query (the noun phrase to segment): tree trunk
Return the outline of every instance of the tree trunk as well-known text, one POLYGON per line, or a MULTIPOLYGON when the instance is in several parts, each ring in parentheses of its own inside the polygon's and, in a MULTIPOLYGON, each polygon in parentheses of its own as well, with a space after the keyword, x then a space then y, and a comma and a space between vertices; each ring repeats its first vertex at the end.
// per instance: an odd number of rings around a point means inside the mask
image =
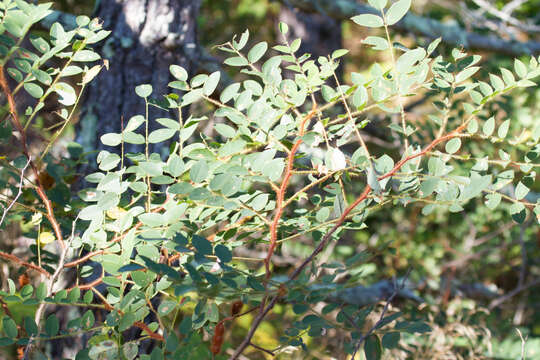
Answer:
MULTIPOLYGON (((120 133, 121 129, 121 118, 127 123, 132 116, 145 113, 144 100, 137 96, 134 91, 136 86, 142 84, 151 84, 153 88, 153 97, 158 98, 172 91, 166 87, 172 79, 168 69, 171 64, 183 66, 189 73, 193 73, 196 65, 196 20, 200 5, 200 0, 101 0, 95 14, 104 21, 104 28, 112 31, 111 36, 99 50, 103 57, 109 61, 109 71, 104 70, 88 88, 80 121, 78 122, 77 140, 83 147, 85 151, 100 150, 104 148, 100 141, 101 135, 112 132, 120 133)), ((150 119, 169 116, 169 112, 150 106, 150 119)), ((150 121, 151 130, 155 122, 150 121)), ((135 149, 127 147, 127 152, 135 149)), ((96 165, 88 165, 92 169, 96 165)))

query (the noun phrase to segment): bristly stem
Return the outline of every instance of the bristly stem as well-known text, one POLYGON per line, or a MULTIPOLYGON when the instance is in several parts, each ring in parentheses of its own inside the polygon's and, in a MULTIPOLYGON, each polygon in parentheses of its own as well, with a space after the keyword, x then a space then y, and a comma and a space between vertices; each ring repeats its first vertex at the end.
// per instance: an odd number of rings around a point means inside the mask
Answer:
MULTIPOLYGON (((147 98, 145 98, 145 156, 147 163, 149 159, 149 104, 147 98)), ((146 176, 147 189, 147 193, 146 212, 149 212, 151 207, 151 186, 150 177, 146 176)))

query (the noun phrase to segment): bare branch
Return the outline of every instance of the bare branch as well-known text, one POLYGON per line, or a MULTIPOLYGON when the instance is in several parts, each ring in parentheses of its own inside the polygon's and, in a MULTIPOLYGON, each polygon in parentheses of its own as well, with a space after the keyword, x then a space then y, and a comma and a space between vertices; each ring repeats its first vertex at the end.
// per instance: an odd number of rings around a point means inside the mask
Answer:
POLYGON ((358 340, 353 353, 350 359, 354 359, 362 343, 379 327, 380 327, 384 320, 384 317, 393 299, 398 295, 399 291, 403 289, 406 281, 410 273, 411 270, 410 267, 404 277, 400 286, 395 285, 394 290, 390 297, 388 298, 381 314, 378 321, 358 340))
POLYGON ((18 191, 17 193, 11 202, 4 210, 1 218, 0 219, 0 226, 1 226, 5 219, 7 215, 7 214, 15 204, 20 196, 22 195, 22 191, 24 180, 24 173, 30 163, 30 159, 28 159, 25 165, 21 171, 21 175, 18 187, 18 191))
POLYGON ((540 32, 540 26, 529 24, 525 24, 518 20, 514 18, 507 12, 499 10, 487 1, 485 0, 473 0, 474 3, 482 9, 505 22, 514 26, 524 31, 529 32, 540 32))

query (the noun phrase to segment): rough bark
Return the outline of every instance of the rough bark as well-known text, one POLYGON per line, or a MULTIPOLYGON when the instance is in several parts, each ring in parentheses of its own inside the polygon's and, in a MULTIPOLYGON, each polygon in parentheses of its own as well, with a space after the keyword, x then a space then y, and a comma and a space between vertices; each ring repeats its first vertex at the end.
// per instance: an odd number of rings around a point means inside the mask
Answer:
MULTIPOLYGON (((111 132, 120 132, 122 116, 126 123, 133 115, 145 113, 144 101, 135 94, 134 89, 139 84, 151 84, 154 90, 153 96, 157 97, 171 92, 167 85, 172 79, 168 69, 171 64, 181 65, 191 74, 195 69, 197 51, 196 42, 196 20, 201 0, 100 0, 96 15, 104 21, 104 28, 112 31, 111 36, 99 50, 103 57, 109 61, 110 70, 102 72, 88 88, 80 122, 78 123, 77 140, 87 151, 105 148, 99 141, 101 135, 111 132)), ((151 106, 150 111, 150 118, 170 116, 168 112, 151 106)), ((150 129, 157 123, 150 121, 150 129)))
MULTIPOLYGON (((488 36, 466 31, 466 30, 456 25, 448 25, 432 19, 419 16, 409 12, 403 19, 392 27, 398 30, 410 32, 430 38, 436 38, 441 37, 445 43, 466 48, 490 51, 508 55, 517 56, 525 54, 531 54, 536 55, 540 54, 540 42, 528 41, 529 42, 509 41, 493 36, 488 36)), ((356 15, 368 13, 379 14, 378 10, 354 0, 280 0, 282 3, 290 5, 308 13, 321 13, 339 20, 347 20, 356 15)))

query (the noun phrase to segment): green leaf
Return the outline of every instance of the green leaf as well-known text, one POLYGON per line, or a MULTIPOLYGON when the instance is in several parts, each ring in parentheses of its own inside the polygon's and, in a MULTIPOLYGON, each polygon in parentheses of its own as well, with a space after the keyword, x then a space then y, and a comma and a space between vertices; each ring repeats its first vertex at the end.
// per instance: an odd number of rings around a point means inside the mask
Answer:
POLYGON ((87 329, 91 328, 94 324, 95 322, 95 318, 92 310, 87 310, 81 319, 81 324, 83 328, 87 329))
POLYGON ((249 286, 255 290, 258 291, 265 291, 265 287, 261 284, 261 282, 254 277, 250 276, 248 276, 247 281, 246 280, 248 286, 249 286))
POLYGON ((171 65, 169 68, 171 74, 177 79, 181 81, 187 81, 188 77, 188 74, 186 70, 182 67, 178 65, 171 65))
POLYGON ((364 347, 364 352, 367 360, 377 360, 381 359, 382 353, 381 343, 377 335, 373 334, 372 334, 365 340, 364 347))
POLYGON ((485 204, 488 208, 493 210, 494 209, 500 204, 502 197, 499 193, 491 193, 487 195, 486 196, 486 200, 485 204))
POLYGON ((283 35, 284 33, 284 35, 288 33, 289 28, 287 24, 283 22, 280 22, 279 25, 279 30, 283 35))
POLYGON ((206 96, 210 96, 215 90, 219 82, 221 73, 218 71, 216 71, 209 76, 205 83, 203 87, 203 91, 206 96))
POLYGON ((100 139, 103 144, 109 146, 116 146, 120 144, 122 139, 122 138, 121 134, 113 133, 110 133, 102 135, 100 139))
POLYGON ((374 28, 383 27, 384 23, 383 19, 379 16, 371 14, 363 14, 355 16, 350 19, 357 24, 362 26, 374 28))
POLYGON ((465 69, 459 73, 455 76, 455 83, 458 84, 464 81, 476 73, 476 72, 481 68, 477 66, 473 66, 465 69))
POLYGON ((338 49, 333 52, 331 56, 332 59, 337 59, 349 53, 349 50, 345 49, 338 49))
POLYGON ((47 288, 45 283, 43 282, 41 282, 36 289, 36 298, 40 301, 44 300, 47 295, 47 288))
POLYGON ((258 195, 251 201, 249 205, 256 211, 260 211, 264 209, 268 202, 269 196, 268 194, 263 193, 258 195))
POLYGON ((146 176, 154 177, 156 176, 160 176, 163 174, 162 163, 160 163, 149 161, 143 161, 145 162, 140 162, 138 166, 143 171, 146 176))
POLYGON ((203 237, 198 235, 193 235, 192 240, 192 244, 200 255, 208 255, 212 254, 212 244, 210 241, 203 237))
POLYGON ((79 214, 79 218, 82 220, 92 220, 99 217, 103 216, 103 213, 101 209, 96 205, 91 205, 82 209, 79 214))
POLYGON ((34 83, 24 83, 24 88, 32 97, 37 98, 41 98, 44 92, 40 86, 34 83))
POLYGON ((121 160, 120 156, 116 154, 112 153, 111 153, 107 155, 100 161, 99 162, 99 169, 103 170, 104 171, 109 171, 116 167, 120 162, 121 160))
POLYGON ((214 248, 214 252, 218 258, 219 258, 222 263, 226 263, 231 261, 233 257, 232 258, 232 253, 229 249, 229 248, 221 244, 219 244, 214 248))
POLYGON ((248 59, 250 63, 254 63, 261 59, 262 57, 266 52, 268 48, 268 43, 263 41, 257 44, 252 47, 248 54, 248 59))
POLYGON ((222 103, 226 103, 232 99, 236 96, 242 84, 238 83, 233 83, 225 88, 221 94, 220 99, 222 103))
POLYGON ((401 0, 391 5, 391 6, 388 10, 385 15, 387 23, 387 25, 393 25, 403 18, 408 11, 411 5, 411 0, 401 0))
POLYGON ((174 136, 177 131, 177 130, 167 128, 163 128, 154 131, 150 133, 148 139, 149 143, 159 143, 169 139, 174 136))
POLYGON ((185 165, 181 158, 178 155, 174 154, 169 157, 169 158, 167 162, 167 166, 165 170, 166 171, 174 177, 178 177, 178 176, 182 175, 185 169, 185 165))
POLYGON ((502 79, 496 75, 492 74, 489 74, 491 84, 496 91, 502 91, 505 87, 505 85, 502 79))
POLYGON ((122 135, 124 142, 131 144, 144 144, 145 142, 145 137, 140 134, 128 131, 127 132, 125 131, 122 135))
POLYGON ((518 223, 521 224, 524 222, 527 216, 527 212, 525 207, 522 202, 518 202, 513 204, 512 204, 509 210, 513 220, 518 223))
POLYGON ((232 57, 225 59, 224 63, 227 65, 232 66, 236 66, 236 67, 240 66, 244 66, 249 64, 248 60, 242 57, 238 56, 234 57, 232 57))
POLYGON ((22 73, 18 70, 14 68, 8 68, 7 71, 10 76, 16 81, 20 83, 21 82, 23 81, 23 77, 22 73))
POLYGON ((99 60, 101 58, 100 55, 93 51, 89 50, 80 50, 75 53, 73 57, 73 61, 84 62, 90 62, 99 60))
POLYGON ((14 320, 7 316, 6 315, 3 319, 3 329, 6 336, 12 338, 16 338, 18 334, 17 326, 14 320))
POLYGON ((426 51, 422 48, 415 48, 417 49, 410 50, 401 55, 396 62, 396 70, 400 73, 408 73, 414 70, 412 66, 426 57, 426 51))
POLYGON ((33 318, 26 316, 24 319, 24 328, 29 336, 33 336, 37 334, 38 332, 38 328, 33 318))
POLYGON ((515 189, 515 196, 516 200, 520 200, 522 199, 529 193, 530 189, 521 182, 519 182, 515 189))
POLYGON ((138 96, 142 98, 146 98, 151 95, 151 94, 153 90, 151 85, 147 84, 143 84, 138 86, 135 88, 135 91, 138 96))
POLYGON ((131 117, 124 129, 124 132, 130 132, 134 131, 142 124, 146 121, 144 117, 141 115, 136 115, 132 117, 131 117))
POLYGON ((55 314, 51 314, 46 320, 45 325, 45 330, 48 336, 51 337, 57 335, 57 334, 59 330, 59 321, 55 314))
POLYGON ((264 175, 270 178, 270 180, 274 181, 278 180, 281 176, 284 169, 284 163, 282 159, 274 159, 266 163, 262 170, 263 175, 264 175))
POLYGON ((467 127, 467 131, 471 134, 475 134, 478 130, 478 123, 476 119, 474 117, 469 123, 467 127))
POLYGON ((388 49, 389 45, 387 39, 381 38, 383 37, 373 36, 369 36, 362 40, 362 43, 367 45, 371 45, 373 50, 383 51, 388 49))
POLYGON ((380 10, 384 9, 387 4, 387 0, 368 0, 370 5, 379 10, 380 10))
POLYGON ((527 75, 527 68, 523 62, 518 59, 515 59, 514 62, 514 69, 517 75, 521 78, 525 78, 527 75))
POLYGON ((162 214, 156 213, 144 213, 140 215, 139 214, 138 219, 145 225, 151 227, 156 227, 161 226, 166 224, 166 220, 164 216, 162 214))
POLYGON ((239 42, 236 42, 233 38, 233 45, 236 50, 241 50, 246 44, 249 38, 249 30, 246 29, 242 34, 240 39, 239 42))
POLYGON ((397 347, 400 339, 400 333, 398 332, 389 332, 384 335, 382 339, 382 346, 387 349, 392 349, 397 347))
POLYGON ((484 124, 482 129, 485 136, 491 136, 495 128, 495 119, 494 117, 490 117, 484 124))
POLYGON ((235 129, 228 125, 220 123, 219 123, 214 126, 215 129, 218 133, 226 138, 231 138, 235 136, 237 134, 236 133, 235 129))
POLYGON ((53 90, 55 92, 62 98, 57 101, 66 106, 70 106, 75 104, 77 97, 76 93, 74 89, 70 84, 63 82, 59 82, 54 85, 53 90))
POLYGON ((448 152, 449 154, 453 154, 458 151, 461 146, 461 140, 458 138, 454 138, 447 142, 445 148, 447 153, 448 152))
POLYGON ((190 178, 193 182, 197 183, 201 183, 207 179, 209 170, 208 165, 205 160, 200 160, 193 165, 190 170, 190 178))
POLYGON ((500 126, 498 130, 498 137, 501 138, 505 138, 508 132, 510 124, 510 120, 505 120, 500 126))
POLYGON ((170 129, 177 131, 180 129, 180 125, 178 121, 168 118, 157 118, 156 121, 157 122, 162 125, 170 129))
POLYGON ((316 214, 316 220, 321 223, 325 222, 329 217, 330 215, 330 208, 326 207, 322 207, 316 214))
POLYGON ((176 302, 172 301, 164 301, 159 305, 158 310, 159 315, 164 316, 168 315, 170 313, 176 308, 177 304, 176 302))

